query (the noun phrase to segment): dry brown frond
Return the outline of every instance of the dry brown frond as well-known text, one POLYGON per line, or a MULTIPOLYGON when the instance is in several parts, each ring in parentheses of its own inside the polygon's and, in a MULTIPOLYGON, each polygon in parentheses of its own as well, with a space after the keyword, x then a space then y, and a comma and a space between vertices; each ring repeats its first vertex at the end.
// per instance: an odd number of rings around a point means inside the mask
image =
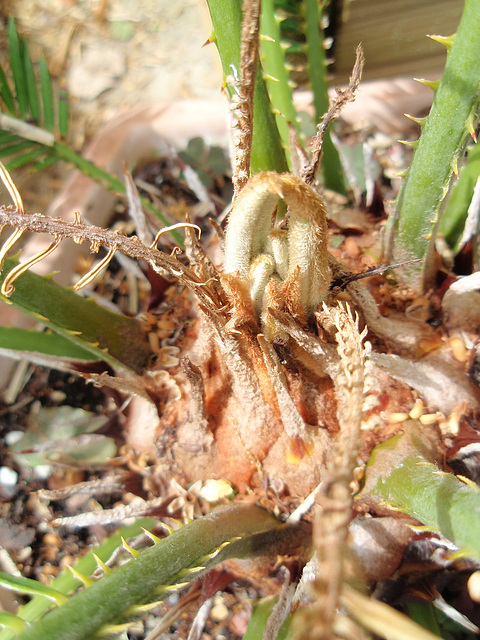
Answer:
POLYGON ((336 95, 322 121, 318 126, 318 131, 312 142, 312 161, 301 174, 306 183, 310 185, 314 184, 321 158, 323 149, 323 140, 328 127, 340 114, 345 105, 349 102, 353 101, 360 82, 364 63, 364 55, 361 45, 358 45, 356 52, 356 60, 348 86, 345 90, 336 89, 336 95))
POLYGON ((362 342, 366 332, 359 333, 358 319, 353 316, 349 308, 340 306, 328 308, 324 305, 324 310, 316 315, 327 333, 335 333, 340 364, 340 373, 333 379, 338 403, 338 418, 340 427, 332 455, 327 462, 323 479, 316 496, 314 531, 314 541, 316 572, 314 584, 314 601, 302 617, 306 624, 301 637, 317 640, 330 640, 333 636, 334 624, 344 580, 348 528, 352 515, 352 481, 361 443, 362 410, 366 375, 365 371, 367 351, 362 342))
POLYGON ((233 102, 233 112, 236 119, 236 125, 234 135, 234 152, 233 167, 234 201, 250 177, 250 162, 253 132, 254 92, 258 62, 259 30, 261 0, 243 0, 243 14, 240 55, 240 77, 235 86, 237 94, 233 102))

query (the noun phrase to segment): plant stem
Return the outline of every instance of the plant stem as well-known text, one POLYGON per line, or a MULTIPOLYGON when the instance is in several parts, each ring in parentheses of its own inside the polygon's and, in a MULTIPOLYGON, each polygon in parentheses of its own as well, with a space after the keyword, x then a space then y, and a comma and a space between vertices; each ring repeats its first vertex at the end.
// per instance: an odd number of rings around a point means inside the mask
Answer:
MULTIPOLYGON (((287 171, 288 167, 282 143, 274 117, 265 83, 260 70, 258 70, 254 100, 254 129, 251 162, 251 173, 256 173, 263 170, 273 170, 279 172, 287 171)), ((242 19, 241 0, 207 0, 214 29, 214 37, 219 53, 225 78, 234 74, 234 70, 238 71, 240 66, 240 38, 242 19)), ((231 99, 235 92, 234 86, 226 84, 231 99)))
POLYGON ((479 102, 480 70, 478 55, 480 48, 480 30, 474 26, 480 24, 480 3, 476 0, 466 0, 462 16, 454 42, 449 51, 444 73, 437 90, 431 110, 423 129, 415 154, 397 202, 396 214, 388 230, 386 257, 388 262, 397 262, 426 257, 424 268, 413 265, 400 271, 400 277, 412 287, 423 290, 431 284, 432 275, 431 260, 440 211, 470 132, 473 128, 479 102))
MULTIPOLYGON (((329 104, 326 57, 321 37, 320 24, 321 17, 317 0, 305 0, 306 38, 309 76, 313 95, 313 103, 315 110, 315 119, 318 124, 328 110, 329 104)), ((331 139, 328 129, 323 139, 323 161, 322 166, 325 187, 342 194, 346 195, 345 181, 343 170, 338 152, 331 139)))
MULTIPOLYGON (((48 278, 44 278, 34 273, 28 271, 15 280, 15 291, 6 302, 49 327, 92 355, 92 360, 103 360, 115 367, 125 366, 140 374, 147 366, 152 354, 146 335, 136 320, 113 312, 97 304, 94 300, 82 298, 71 290, 60 286, 48 278)), ((0 279, 0 284, 16 264, 13 260, 6 259, 0 279)))
MULTIPOLYGON (((253 556, 259 553, 275 553, 276 548, 285 550, 291 533, 298 530, 283 525, 265 510, 252 505, 232 505, 215 511, 210 514, 190 523, 153 546, 142 551, 139 556, 121 566, 72 598, 65 604, 52 611, 19 636, 17 640, 43 640, 47 638, 61 638, 65 640, 85 640, 91 637, 105 625, 116 621, 135 605, 159 597, 156 591, 175 582, 178 578, 190 580, 227 558, 253 556), (225 545, 220 552, 215 553, 221 545, 225 545), (192 568, 190 578, 188 568, 192 568), (279 546, 275 546, 275 538, 279 546)), ((299 536, 299 545, 305 542, 305 537, 299 536)))
POLYGON ((289 83, 289 76, 284 51, 281 45, 281 34, 279 24, 274 11, 274 0, 262 0, 261 27, 261 62, 266 75, 266 81, 275 116, 278 130, 282 139, 287 158, 290 165, 290 132, 288 124, 290 124, 295 128, 297 136, 301 136, 300 124, 293 101, 292 90, 289 83))
MULTIPOLYGON (((154 518, 141 518, 131 525, 122 527, 109 537, 101 544, 74 563, 73 567, 78 573, 90 576, 97 567, 94 554, 102 560, 106 562, 120 545, 122 536, 127 540, 142 533, 142 528, 153 528, 155 524, 154 518)), ((42 596, 38 596, 19 608, 18 615, 22 620, 30 622, 44 615, 52 606, 51 599, 42 596)), ((81 583, 66 567, 61 575, 54 579, 49 586, 62 593, 69 594, 78 589, 81 583)), ((12 640, 18 636, 9 629, 3 629, 0 633, 0 640, 12 640)))

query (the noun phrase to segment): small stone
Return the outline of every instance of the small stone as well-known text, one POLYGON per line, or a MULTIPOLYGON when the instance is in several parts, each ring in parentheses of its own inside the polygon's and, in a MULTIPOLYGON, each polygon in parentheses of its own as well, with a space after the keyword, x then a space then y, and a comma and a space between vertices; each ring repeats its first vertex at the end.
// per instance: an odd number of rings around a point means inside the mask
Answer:
POLYGON ((206 481, 199 494, 201 498, 210 503, 216 502, 224 498, 232 497, 233 491, 231 484, 225 480, 217 480, 211 479, 206 481))
POLYGON ((471 598, 473 600, 480 603, 480 571, 474 571, 469 578, 467 584, 468 591, 471 598))
POLYGON ((229 615, 229 611, 227 607, 223 601, 217 601, 212 608, 210 614, 211 619, 217 622, 221 622, 227 619, 229 615))

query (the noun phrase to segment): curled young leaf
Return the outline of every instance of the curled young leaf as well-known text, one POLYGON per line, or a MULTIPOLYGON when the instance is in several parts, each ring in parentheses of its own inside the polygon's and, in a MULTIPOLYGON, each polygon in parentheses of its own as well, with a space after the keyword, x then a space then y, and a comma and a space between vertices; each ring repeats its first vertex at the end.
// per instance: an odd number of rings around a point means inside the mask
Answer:
POLYGON ((264 172, 252 177, 237 199, 230 216, 226 234, 225 253, 225 271, 249 280, 250 293, 257 310, 265 306, 265 291, 271 279, 279 283, 288 309, 297 316, 310 315, 327 296, 331 278, 328 260, 327 241, 326 209, 322 198, 299 178, 289 174, 278 174, 271 172, 264 172), (288 206, 288 227, 286 231, 274 226, 276 207, 280 199, 288 206))

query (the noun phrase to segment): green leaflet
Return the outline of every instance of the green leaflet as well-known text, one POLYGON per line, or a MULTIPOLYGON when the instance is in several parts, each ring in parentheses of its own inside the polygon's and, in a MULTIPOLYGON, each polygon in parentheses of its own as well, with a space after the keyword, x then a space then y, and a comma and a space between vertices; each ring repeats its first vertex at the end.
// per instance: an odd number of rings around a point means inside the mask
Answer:
MULTIPOLYGON (((114 534, 108 538, 98 547, 88 553, 75 563, 74 567, 79 573, 88 575, 92 574, 97 567, 97 563, 94 557, 94 553, 101 561, 106 561, 121 544, 121 536, 127 539, 142 533, 142 527, 147 529, 154 527, 155 521, 151 518, 144 518, 127 527, 122 527, 114 534)), ((44 595, 34 597, 29 603, 19 608, 17 618, 31 622, 46 612, 52 605, 52 600, 44 595)), ((59 592, 66 594, 71 593, 81 585, 80 581, 66 568, 61 575, 54 579, 49 586, 59 592)), ((21 630, 20 628, 13 633, 9 628, 0 632, 0 640, 13 640, 21 630)))
POLYGON ((21 42, 17 32, 14 19, 10 18, 8 25, 8 33, 10 61, 14 82, 18 111, 22 120, 27 120, 29 113, 29 100, 27 82, 27 77, 24 69, 21 42))
POLYGON ((86 640, 107 625, 118 624, 127 610, 130 617, 135 615, 135 605, 157 598, 168 586, 180 579, 190 580, 227 558, 242 557, 271 552, 272 548, 281 550, 281 540, 292 542, 292 533, 300 538, 299 545, 305 542, 305 537, 299 536, 297 529, 283 525, 266 511, 253 505, 232 505, 217 510, 188 524, 97 581, 92 585, 74 596, 65 604, 51 611, 19 636, 18 640, 43 640, 47 638, 61 638, 65 640, 86 640))
POLYGON ((41 407, 37 410, 31 411, 26 420, 26 429, 21 438, 8 448, 17 465, 29 467, 48 464, 62 464, 68 466, 78 466, 92 469, 98 466, 103 468, 117 453, 117 448, 114 439, 95 432, 100 429, 109 419, 105 416, 98 416, 83 409, 64 405, 57 407, 41 407))
POLYGON ((7 81, 5 73, 0 66, 0 96, 4 103, 9 113, 12 117, 15 113, 15 101, 11 90, 7 81))
POLYGON ((442 534, 460 548, 461 552, 480 561, 480 489, 472 484, 465 484, 452 474, 440 471, 436 465, 427 461, 423 457, 414 454, 402 459, 384 478, 379 478, 376 487, 372 492, 380 496, 390 505, 414 517, 431 530, 442 534))
POLYGON ((265 75, 266 84, 275 115, 277 125, 289 163, 291 167, 290 154, 290 136, 289 123, 295 128, 297 135, 301 135, 299 119, 293 101, 292 89, 289 83, 289 77, 284 50, 280 41, 281 36, 279 23, 275 16, 273 0, 262 1, 262 9, 260 25, 260 31, 262 38, 260 42, 260 58, 265 75))
POLYGON ((480 174, 480 145, 475 144, 468 149, 467 162, 461 171, 459 179, 452 189, 452 191, 439 224, 439 231, 445 238, 450 246, 455 250, 457 250, 465 225, 468 209, 471 203, 476 183, 480 174))
MULTIPOLYGON (((307 47, 307 59, 309 76, 313 95, 313 103, 315 110, 315 122, 319 123, 328 109, 329 105, 326 55, 323 47, 322 36, 319 26, 321 17, 318 0, 305 0, 306 39, 307 47)), ((346 194, 344 173, 340 160, 339 154, 332 141, 328 129, 325 135, 323 143, 323 155, 321 167, 324 177, 325 187, 342 194, 346 194)))
MULTIPOLYGON (((266 597, 258 601, 254 607, 247 630, 242 640, 262 640, 266 626, 273 609, 277 602, 277 598, 271 597, 266 597)), ((277 636, 276 640, 286 640, 290 624, 291 619, 289 616, 283 624, 277 636)))
POLYGON ((8 632, 13 631, 16 635, 20 633, 27 628, 27 623, 17 616, 8 612, 4 611, 0 611, 0 625, 6 628, 8 632))
POLYGON ((23 594, 38 596, 43 596, 52 599, 59 605, 65 603, 68 599, 66 595, 38 581, 23 577, 17 577, 0 571, 0 584, 2 587, 10 589, 23 594))
POLYGON ((55 125, 55 113, 52 82, 48 69, 47 63, 44 56, 42 54, 39 65, 40 89, 42 98, 44 121, 44 126, 48 131, 53 132, 55 125))
POLYGON ((25 38, 23 39, 22 46, 24 72, 28 95, 29 111, 34 122, 40 122, 41 115, 39 98, 33 64, 30 55, 28 44, 25 38))
MULTIPOLYGON (((151 352, 146 335, 135 320, 112 312, 100 306, 93 300, 83 298, 70 289, 63 288, 52 281, 28 271, 15 280, 15 290, 11 297, 4 300, 23 312, 52 329, 77 346, 83 352, 92 353, 91 359, 103 360, 116 367, 126 367, 140 374, 147 366, 151 356, 151 352)), ((6 259, 0 278, 0 284, 16 264, 12 259, 6 259)))
MULTIPOLYGON (((282 172, 288 169, 281 138, 278 131, 267 90, 260 71, 258 69, 254 101, 254 126, 251 165, 252 174, 264 170, 274 170, 278 172, 282 172)), ((239 72, 240 50, 240 41, 242 14, 240 0, 208 0, 208 5, 214 29, 214 39, 220 55, 225 78, 234 75, 235 71, 239 72)), ((226 86, 232 98, 235 89, 230 85, 226 86)))
POLYGON ((7 355, 12 354, 16 354, 20 357, 24 356, 26 351, 30 355, 36 355, 43 356, 47 359, 53 357, 52 359, 81 360, 92 361, 92 353, 80 347, 59 334, 53 333, 44 333, 32 330, 27 330, 14 327, 0 327, 0 351, 7 355))
MULTIPOLYGON (((273 0, 262 3, 261 27, 260 57, 266 80, 258 73, 254 103, 255 112, 251 168, 252 174, 264 170, 286 171, 289 160, 290 135, 288 121, 300 132, 298 117, 293 99, 283 45, 280 40, 281 33, 275 13, 273 0)), ((221 59, 225 77, 233 75, 232 64, 238 71, 241 27, 241 3, 237 0, 209 0, 208 4, 214 27, 214 37, 221 59)), ((316 0, 306 1, 305 6, 307 55, 313 90, 316 123, 320 121, 329 106, 325 56, 319 26, 319 14, 316 0)), ((345 194, 344 176, 338 154, 327 132, 324 141, 324 159, 322 166, 326 187, 345 194)), ((228 86, 229 93, 233 95, 232 87, 228 86)))

